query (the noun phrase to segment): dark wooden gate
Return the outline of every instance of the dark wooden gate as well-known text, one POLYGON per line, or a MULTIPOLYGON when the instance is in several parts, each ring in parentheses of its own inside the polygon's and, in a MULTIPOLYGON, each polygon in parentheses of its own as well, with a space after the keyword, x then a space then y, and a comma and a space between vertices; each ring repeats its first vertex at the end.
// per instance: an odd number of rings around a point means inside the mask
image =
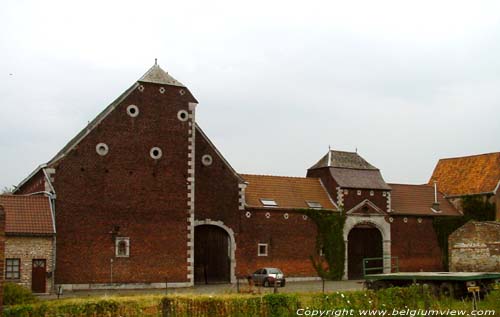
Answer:
POLYGON ((32 262, 32 292, 35 293, 45 293, 46 291, 46 260, 44 259, 33 259, 32 262))
MULTIPOLYGON (((383 256, 383 250, 382 237, 380 231, 376 228, 364 226, 365 227, 355 227, 349 232, 348 239, 348 279, 363 279, 363 258, 374 258, 383 256)), ((370 267, 382 267, 382 261, 370 261, 370 267)), ((370 273, 383 273, 381 272, 371 271, 370 273)))
POLYGON ((199 284, 220 283, 226 283, 230 282, 230 246, 228 233, 223 229, 217 226, 211 225, 201 225, 195 227, 194 268, 195 282, 199 284))

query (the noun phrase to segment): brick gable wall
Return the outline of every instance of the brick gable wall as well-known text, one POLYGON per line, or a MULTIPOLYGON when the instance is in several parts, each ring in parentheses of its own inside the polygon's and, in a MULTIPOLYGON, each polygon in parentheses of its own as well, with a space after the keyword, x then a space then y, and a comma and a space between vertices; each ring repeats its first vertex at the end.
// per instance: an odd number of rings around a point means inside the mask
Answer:
POLYGON ((183 122, 176 118, 179 110, 189 110, 189 103, 196 101, 185 88, 146 83, 140 83, 145 89, 135 89, 92 131, 75 148, 57 163, 54 184, 57 193, 56 222, 58 232, 56 284, 109 283, 111 279, 111 260, 113 260, 113 283, 145 283, 164 282, 167 276, 170 282, 188 282, 187 243, 189 208, 188 203, 188 159, 189 133, 192 121, 183 122), (114 241, 111 233, 116 226, 120 226, 117 236, 130 237, 130 258, 116 258, 114 241), (96 145, 103 142, 109 146, 109 154, 100 157, 96 152, 96 145), (161 147, 163 154, 162 158, 156 161, 149 156, 151 147, 161 147), (131 103, 139 107, 139 115, 133 118, 128 115, 126 109, 131 103), (160 86, 166 90, 160 93, 160 86))

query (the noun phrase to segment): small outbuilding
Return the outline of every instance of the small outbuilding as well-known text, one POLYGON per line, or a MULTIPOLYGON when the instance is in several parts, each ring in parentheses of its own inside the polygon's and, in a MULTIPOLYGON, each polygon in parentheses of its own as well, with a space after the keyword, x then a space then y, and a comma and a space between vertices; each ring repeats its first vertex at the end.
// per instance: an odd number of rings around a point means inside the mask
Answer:
POLYGON ((482 222, 470 221, 452 233, 449 238, 450 271, 483 272, 500 272, 500 222, 490 221, 482 222))
POLYGON ((5 254, 4 273, 5 281, 18 284, 30 289, 34 293, 50 293, 53 286, 53 273, 55 234, 54 221, 50 198, 44 195, 34 195, 30 196, 20 195, 0 195, 0 206, 5 210, 5 254))

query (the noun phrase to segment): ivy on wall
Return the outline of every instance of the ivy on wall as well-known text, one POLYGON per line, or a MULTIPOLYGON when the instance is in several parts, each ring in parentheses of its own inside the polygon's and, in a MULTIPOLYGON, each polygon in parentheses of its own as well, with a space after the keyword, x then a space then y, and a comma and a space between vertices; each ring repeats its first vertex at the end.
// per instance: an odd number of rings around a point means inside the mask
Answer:
POLYGON ((462 209, 464 214, 463 217, 435 217, 433 220, 433 226, 437 236, 439 245, 442 251, 444 268, 448 269, 448 239, 449 235, 469 221, 473 220, 478 221, 494 221, 495 217, 496 207, 495 203, 490 203, 488 197, 480 196, 465 196, 462 200, 462 209))
POLYGON ((323 250, 323 257, 311 256, 310 258, 315 269, 321 278, 331 280, 340 280, 344 273, 345 251, 345 246, 343 236, 343 230, 346 217, 340 213, 326 210, 316 209, 304 209, 300 211, 313 220, 317 226, 318 231, 317 240, 317 251, 323 250))

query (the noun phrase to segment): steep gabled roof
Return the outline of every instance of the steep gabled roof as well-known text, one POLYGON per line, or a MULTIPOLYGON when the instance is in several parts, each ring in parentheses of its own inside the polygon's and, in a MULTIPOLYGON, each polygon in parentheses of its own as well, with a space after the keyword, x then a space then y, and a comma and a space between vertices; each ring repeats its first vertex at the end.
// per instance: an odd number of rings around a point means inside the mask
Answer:
POLYGON ((326 167, 343 168, 355 169, 372 170, 379 170, 369 163, 356 152, 349 152, 343 151, 331 150, 326 154, 314 165, 309 169, 314 169, 326 167))
POLYGON ((0 195, 0 204, 3 208, 6 214, 5 232, 8 234, 19 235, 51 235, 55 233, 54 225, 49 197, 44 196, 6 195, 0 195))
POLYGON ((158 65, 156 63, 137 81, 144 82, 148 82, 152 83, 170 85, 174 86, 185 87, 185 86, 170 75, 165 71, 158 65))
POLYGON ((439 204, 439 210, 433 211, 432 208, 435 200, 434 191, 434 187, 429 185, 390 184, 392 189, 391 194, 391 209, 394 214, 420 215, 437 216, 459 216, 463 215, 444 197, 444 194, 438 191, 437 200, 439 204))
POLYGON ((240 174, 248 183, 245 192, 246 204, 251 207, 264 207, 260 199, 269 199, 274 200, 277 204, 277 208, 298 209, 310 208, 306 202, 318 202, 324 209, 337 210, 337 208, 331 199, 319 178, 286 177, 280 176, 256 175, 240 174))
POLYGON ((355 169, 333 168, 329 168, 330 172, 332 176, 340 187, 344 188, 365 189, 391 190, 391 188, 384 180, 379 170, 363 169, 355 169))
POLYGON ((448 196, 457 196, 490 193, 496 193, 500 184, 500 152, 461 157, 440 159, 434 170, 428 184, 433 184, 434 180, 438 182, 438 188, 448 196))

